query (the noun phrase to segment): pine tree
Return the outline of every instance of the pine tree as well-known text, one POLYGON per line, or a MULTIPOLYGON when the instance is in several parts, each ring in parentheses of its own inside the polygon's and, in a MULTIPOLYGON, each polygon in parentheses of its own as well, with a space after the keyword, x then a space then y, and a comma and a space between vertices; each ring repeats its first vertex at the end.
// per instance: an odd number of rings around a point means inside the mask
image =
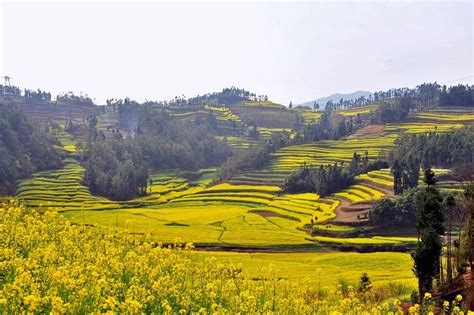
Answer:
POLYGON ((401 194, 403 192, 402 183, 402 169, 399 161, 397 160, 396 159, 392 166, 391 171, 394 178, 394 194, 397 195, 401 194))
POLYGON ((440 258, 442 246, 441 237, 444 233, 444 218, 441 205, 442 198, 438 190, 434 185, 437 181, 432 170, 428 168, 424 172, 425 176, 424 180, 427 186, 423 191, 421 195, 421 201, 416 220, 416 226, 418 233, 418 241, 416 249, 412 255, 414 262, 413 270, 418 279, 419 296, 422 298, 424 294, 432 289, 432 283, 439 273, 440 267, 440 258))

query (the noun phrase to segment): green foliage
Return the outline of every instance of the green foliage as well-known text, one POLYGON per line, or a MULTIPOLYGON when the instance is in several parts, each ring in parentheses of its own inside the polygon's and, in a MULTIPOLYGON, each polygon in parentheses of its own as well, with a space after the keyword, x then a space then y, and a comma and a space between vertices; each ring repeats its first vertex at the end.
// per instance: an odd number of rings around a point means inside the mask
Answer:
POLYGON ((392 165, 391 170, 394 179, 393 183, 394 193, 397 195, 402 194, 404 190, 415 187, 417 186, 419 178, 420 166, 417 160, 413 159, 412 155, 408 157, 401 161, 396 160, 392 165))
POLYGON ((293 142, 296 144, 322 140, 335 140, 348 135, 355 131, 357 127, 362 127, 355 125, 351 116, 348 120, 347 118, 338 116, 336 112, 331 110, 327 109, 321 116, 318 122, 302 126, 300 131, 296 135, 293 142))
POLYGON ((461 106, 474 107, 474 90, 472 86, 459 84, 459 85, 446 88, 446 86, 443 86, 440 92, 440 104, 443 106, 461 106))
POLYGON ((382 103, 376 110, 373 119, 373 123, 377 123, 382 124, 397 122, 405 121, 408 116, 410 105, 410 101, 406 98, 402 98, 397 100, 396 104, 386 103, 382 103))
POLYGON ((52 145, 57 144, 57 142, 36 126, 16 107, 4 104, 0 104, 0 194, 8 194, 13 192, 16 179, 29 177, 35 172, 61 167, 61 158, 52 145))
POLYGON ((386 161, 378 160, 370 163, 367 150, 363 159, 360 154, 354 152, 352 159, 348 167, 339 166, 336 162, 334 165, 321 165, 318 167, 310 167, 305 164, 299 168, 296 172, 291 173, 285 180, 284 187, 284 191, 293 193, 300 192, 314 192, 323 197, 333 193, 337 192, 350 186, 354 183, 355 176, 373 170, 382 168, 387 166, 386 161))
POLYGON ((283 135, 279 133, 271 134, 271 139, 270 139, 259 145, 251 147, 247 150, 234 155, 223 164, 219 171, 217 178, 219 181, 228 180, 240 172, 250 170, 259 169, 267 165, 271 157, 271 153, 275 152, 279 148, 288 144, 288 139, 283 135))
POLYGON ((438 190, 434 186, 435 180, 433 172, 429 169, 425 170, 426 175, 425 180, 428 185, 421 193, 421 204, 416 219, 416 226, 419 236, 419 240, 415 251, 412 255, 414 262, 413 270, 419 281, 419 296, 423 297, 425 292, 429 292, 432 287, 432 281, 438 274, 440 263, 440 257, 442 246, 441 237, 444 233, 444 217, 442 211, 442 198, 438 190))
MULTIPOLYGON (((206 167, 220 165, 231 153, 230 148, 223 142, 215 138, 211 128, 209 122, 194 123, 190 124, 173 118, 165 113, 155 111, 126 100, 125 102, 117 104, 119 115, 119 124, 128 131, 129 136, 125 138, 119 134, 111 138, 89 136, 90 143, 84 155, 83 159, 86 170, 84 183, 90 188, 92 193, 99 194, 117 200, 127 200, 145 194, 147 183, 147 169, 155 170, 175 168, 194 171, 206 167)), ((96 119, 93 117, 89 120, 91 132, 95 132, 96 119)))
POLYGON ((316 168, 311 168, 305 165, 301 167, 298 171, 291 174, 286 178, 284 185, 284 191, 291 193, 310 192, 314 192, 323 197, 348 187, 354 183, 354 175, 347 169, 336 164, 334 165, 324 166, 322 165, 316 168))
POLYGON ((108 197, 115 200, 127 200, 146 193, 147 181, 147 170, 138 153, 139 152, 133 142, 125 141, 115 139, 107 142, 103 141, 93 143, 86 152, 85 161, 85 166, 86 170, 84 179, 84 183, 89 187, 91 193, 108 197))
POLYGON ((384 228, 414 228, 414 222, 416 217, 418 200, 420 191, 415 188, 407 190, 401 195, 398 198, 394 199, 385 198, 378 202, 371 210, 369 214, 369 218, 372 225, 384 228))
POLYGON ((360 278, 358 290, 361 294, 364 301, 365 301, 365 298, 366 294, 370 292, 372 288, 372 284, 370 279, 366 272, 363 272, 360 278))
POLYGON ((421 134, 404 135, 395 141, 396 145, 393 151, 393 160, 405 160, 410 157, 416 161, 420 161, 423 167, 435 166, 440 167, 450 167, 458 165, 473 165, 474 161, 474 128, 470 127, 442 133, 432 132, 421 134))

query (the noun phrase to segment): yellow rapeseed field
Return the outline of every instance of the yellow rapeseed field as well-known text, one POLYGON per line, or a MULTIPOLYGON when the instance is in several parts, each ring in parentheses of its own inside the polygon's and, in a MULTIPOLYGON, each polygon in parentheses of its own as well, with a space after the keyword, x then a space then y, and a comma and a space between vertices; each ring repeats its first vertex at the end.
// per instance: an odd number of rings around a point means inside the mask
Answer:
MULTIPOLYGON (((183 314, 232 314, 236 313, 297 314, 358 314, 364 312, 372 314, 402 314, 401 302, 386 295, 382 300, 369 293, 364 297, 351 287, 344 291, 342 287, 330 292, 322 291, 313 285, 309 286, 280 279, 270 267, 263 271, 260 278, 252 280, 245 277, 241 266, 222 263, 214 258, 195 259, 191 243, 184 246, 177 245, 164 248, 158 244, 144 240, 138 241, 134 235, 117 233, 111 230, 74 225, 56 213, 47 212, 42 215, 26 210, 14 203, 2 203, 0 207, 0 313, 85 313, 100 312, 183 314)), ((419 313, 419 306, 413 306, 411 310, 413 314, 419 313)), ((456 303, 460 304, 463 298, 459 296, 456 303)))

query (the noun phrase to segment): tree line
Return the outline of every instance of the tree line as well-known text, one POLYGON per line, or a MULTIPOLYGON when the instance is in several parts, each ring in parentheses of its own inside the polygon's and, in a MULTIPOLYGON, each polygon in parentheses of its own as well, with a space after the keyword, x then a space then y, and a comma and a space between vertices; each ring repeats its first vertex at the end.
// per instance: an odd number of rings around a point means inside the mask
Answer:
POLYGON ((14 192, 16 182, 18 179, 30 177, 35 172, 58 168, 62 166, 62 159, 59 153, 54 149, 54 145, 59 143, 34 124, 15 106, 0 103, 0 195, 5 194, 10 194, 14 192))
POLYGON ((409 97, 405 96, 395 100, 395 101, 390 103, 385 101, 381 102, 379 106, 376 109, 374 114, 371 118, 371 124, 384 124, 397 122, 401 122, 405 121, 408 117, 409 112, 412 105, 412 101, 409 97))
MULTIPOLYGON (((397 163, 396 168, 403 168, 403 164, 406 164, 413 169, 412 174, 416 177, 414 169, 417 167, 427 168, 433 166, 444 168, 452 168, 456 171, 458 169, 462 170, 456 174, 467 179, 472 179, 474 164, 474 127, 467 127, 443 133, 431 132, 425 134, 406 134, 395 141, 396 145, 390 154, 390 159, 394 164, 397 163)), ((411 180, 415 181, 415 177, 411 180)), ((400 172, 396 171, 397 175, 400 172)))
POLYGON ((305 165, 301 166, 298 170, 290 174, 285 180, 283 190, 288 193, 314 192, 323 197, 344 189, 354 184, 355 176, 374 170, 388 167, 388 163, 384 161, 380 160, 369 162, 367 151, 364 158, 359 153, 354 153, 352 160, 346 168, 345 163, 329 165, 322 165, 315 167, 305 165))
POLYGON ((43 91, 39 90, 41 89, 33 90, 25 89, 24 92, 24 96, 26 100, 30 100, 43 101, 50 102, 51 100, 51 93, 43 91))
POLYGON ((305 124, 299 124, 296 129, 296 134, 291 144, 299 144, 323 140, 336 140, 351 134, 356 130, 362 127, 362 121, 359 115, 354 119, 351 117, 347 118, 338 116, 335 111, 329 110, 325 110, 322 114, 318 122, 311 124, 303 125, 305 124))
MULTIPOLYGON (((199 95, 189 98, 184 95, 176 96, 173 99, 165 101, 147 101, 141 105, 152 108, 174 108, 195 107, 199 107, 205 104, 224 105, 232 105, 239 102, 246 101, 268 101, 268 95, 259 95, 233 86, 229 88, 225 88, 219 92, 208 93, 203 95, 199 95)), ((107 99, 107 105, 113 105, 118 102, 123 102, 126 100, 107 99)), ((129 101, 131 99, 125 99, 129 101)))

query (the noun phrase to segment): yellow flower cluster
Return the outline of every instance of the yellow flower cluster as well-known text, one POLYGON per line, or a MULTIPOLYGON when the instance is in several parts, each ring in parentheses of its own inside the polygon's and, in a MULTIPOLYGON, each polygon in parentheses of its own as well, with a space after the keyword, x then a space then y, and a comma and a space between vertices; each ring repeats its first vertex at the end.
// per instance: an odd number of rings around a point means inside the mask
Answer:
POLYGON ((337 291, 323 298, 319 296, 315 288, 308 286, 304 287, 277 278, 270 269, 264 280, 253 280, 245 278, 240 268, 232 265, 223 265, 213 258, 201 260, 195 258, 191 244, 166 248, 149 241, 137 241, 131 236, 100 228, 95 228, 72 224, 58 214, 48 212, 42 215, 26 210, 14 203, 0 204, 0 314, 7 313, 113 313, 212 314, 254 313, 277 314, 403 314, 399 301, 376 302, 369 297, 364 302, 352 289, 347 295, 337 291))

